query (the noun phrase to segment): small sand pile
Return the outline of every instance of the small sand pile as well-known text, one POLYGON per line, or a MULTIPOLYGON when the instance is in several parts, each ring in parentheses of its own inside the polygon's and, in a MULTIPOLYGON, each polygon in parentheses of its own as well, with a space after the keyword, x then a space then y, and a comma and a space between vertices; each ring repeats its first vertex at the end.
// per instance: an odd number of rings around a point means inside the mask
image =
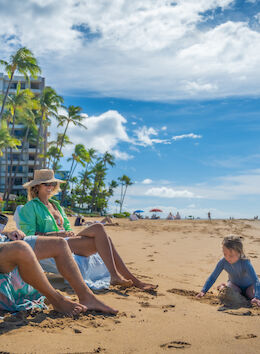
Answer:
POLYGON ((219 291, 218 297, 222 304, 226 307, 231 308, 250 307, 250 301, 248 300, 237 291, 236 291, 229 287, 226 287, 219 291))

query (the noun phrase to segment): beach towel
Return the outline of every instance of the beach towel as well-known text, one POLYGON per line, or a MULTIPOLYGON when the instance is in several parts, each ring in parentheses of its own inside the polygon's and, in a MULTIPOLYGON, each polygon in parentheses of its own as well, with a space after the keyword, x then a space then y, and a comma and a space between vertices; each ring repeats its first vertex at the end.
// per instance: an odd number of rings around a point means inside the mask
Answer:
POLYGON ((18 268, 15 268, 13 271, 5 274, 0 274, 0 309, 13 312, 20 311, 35 309, 46 309, 47 307, 44 302, 45 297, 41 295, 38 291, 28 284, 23 281, 19 273, 18 268))
MULTIPOLYGON (((78 265, 81 272, 83 278, 85 282, 91 289, 96 290, 108 289, 110 285, 110 274, 102 259, 98 253, 87 257, 76 255, 72 253, 74 259, 78 265)), ((54 258, 50 258, 40 261, 40 263, 44 271, 50 273, 59 274, 56 265, 54 258)), ((16 210, 14 215, 14 219, 18 229, 19 227, 19 213, 22 207, 21 204, 16 210)), ((67 240, 69 238, 64 238, 67 240)))

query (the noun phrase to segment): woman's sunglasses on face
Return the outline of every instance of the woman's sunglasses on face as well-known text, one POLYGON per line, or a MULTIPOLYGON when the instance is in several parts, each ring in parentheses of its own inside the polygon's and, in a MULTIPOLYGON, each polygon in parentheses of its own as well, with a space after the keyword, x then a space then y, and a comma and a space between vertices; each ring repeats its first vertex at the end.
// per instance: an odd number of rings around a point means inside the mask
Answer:
POLYGON ((47 187, 56 187, 57 186, 57 182, 53 182, 49 183, 43 183, 41 184, 47 187))

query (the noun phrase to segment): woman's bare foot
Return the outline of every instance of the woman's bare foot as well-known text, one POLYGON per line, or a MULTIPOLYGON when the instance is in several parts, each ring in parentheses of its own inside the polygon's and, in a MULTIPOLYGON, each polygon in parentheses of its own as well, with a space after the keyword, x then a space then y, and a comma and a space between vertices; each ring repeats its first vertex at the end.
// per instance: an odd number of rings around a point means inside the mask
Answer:
POLYGON ((98 300, 95 296, 90 295, 80 299, 79 298, 80 304, 86 306, 89 311, 93 311, 116 315, 118 312, 118 310, 116 310, 106 305, 102 302, 98 300))
POLYGON ((70 300, 59 294, 58 295, 57 299, 50 301, 55 311, 62 313, 68 316, 71 316, 76 315, 80 313, 85 312, 87 311, 87 307, 84 304, 76 303, 70 300))
POLYGON ((129 287, 133 286, 133 281, 129 279, 128 280, 123 277, 119 275, 112 277, 111 275, 110 285, 119 285, 126 288, 129 287))
POLYGON ((148 291, 155 290, 158 286, 159 285, 155 285, 147 283, 146 283, 139 281, 135 283, 134 282, 134 286, 144 291, 148 291))

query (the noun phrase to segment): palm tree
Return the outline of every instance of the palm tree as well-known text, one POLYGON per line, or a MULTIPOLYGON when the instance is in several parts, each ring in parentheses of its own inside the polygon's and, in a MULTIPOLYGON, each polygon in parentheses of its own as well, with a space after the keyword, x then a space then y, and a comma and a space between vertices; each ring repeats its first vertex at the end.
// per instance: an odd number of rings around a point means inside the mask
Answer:
POLYGON ((120 207, 120 200, 116 200, 114 201, 116 205, 116 214, 117 212, 117 206, 119 205, 120 207))
MULTIPOLYGON (((7 123, 3 121, 2 120, 0 131, 0 156, 3 156, 3 149, 7 148, 5 147, 18 148, 16 147, 21 145, 21 141, 11 136, 9 131, 7 127, 7 123)), ((5 158, 6 158, 7 161, 7 155, 5 158)))
MULTIPOLYGON (((11 114, 12 120, 12 126, 11 135, 14 136, 15 125, 16 121, 17 115, 25 115, 30 113, 28 113, 30 110, 31 117, 32 115, 34 120, 34 116, 31 110, 33 106, 33 102, 32 100, 34 96, 34 95, 29 89, 21 90, 20 85, 20 81, 17 86, 16 94, 8 96, 6 103, 8 110, 11 114)), ((5 193, 10 189, 12 172, 13 168, 13 153, 11 147, 10 150, 10 161, 9 165, 10 171, 10 177, 9 179, 6 177, 5 193)), ((8 171, 6 168, 6 176, 7 176, 8 175, 8 171)))
MULTIPOLYGON (((0 135, 0 156, 3 156, 3 150, 5 150, 5 168, 7 172, 8 170, 8 153, 7 155, 8 148, 16 148, 17 150, 17 146, 20 146, 21 144, 20 140, 17 139, 10 135, 6 120, 1 122, 0 135)), ((5 185, 7 185, 7 173, 5 176, 5 185)), ((4 196, 5 198, 5 194, 4 192, 4 196)))
MULTIPOLYGON (((23 157, 23 154, 28 144, 28 138, 30 130, 36 130, 37 128, 35 122, 35 116, 34 111, 38 108, 38 104, 36 100, 32 99, 29 101, 27 101, 27 106, 23 108, 23 109, 20 113, 20 117, 18 114, 18 122, 24 125, 25 129, 25 133, 23 135, 22 148, 20 152, 18 161, 15 170, 13 178, 12 175, 12 162, 11 165, 11 173, 9 181, 7 193, 6 200, 8 203, 10 193, 11 193, 19 168, 20 165, 23 157)), ((33 93, 32 96, 33 98, 33 93)))
POLYGON ((121 188, 120 205, 120 214, 122 211, 122 209, 126 193, 128 187, 133 184, 129 176, 123 175, 123 176, 118 178, 119 182, 120 180, 121 188))
MULTIPOLYGON (((59 148, 62 141, 63 141, 63 147, 66 145, 70 145, 74 143, 72 143, 67 135, 63 136, 63 134, 59 133, 57 133, 57 138, 55 141, 51 141, 49 144, 50 147, 48 152, 50 152, 51 150, 52 156, 52 169, 56 171, 58 170, 58 157, 60 152, 60 148, 59 148)), ((63 153, 61 151, 60 157, 63 157, 63 153)), ((50 160, 49 162, 49 167, 50 165, 50 160)))
POLYGON ((44 130, 43 126, 47 127, 46 126, 48 123, 48 118, 49 116, 53 116, 57 118, 58 114, 58 109, 64 101, 62 97, 58 95, 54 89, 48 86, 46 86, 43 91, 41 95, 39 100, 40 110, 40 120, 37 141, 36 150, 34 164, 34 170, 36 167, 37 159, 38 155, 38 151, 41 143, 41 138, 43 134, 43 130, 44 130))
POLYGON ((67 178, 67 184, 66 184, 64 189, 62 191, 61 203, 63 203, 69 183, 68 182, 71 180, 76 168, 77 164, 79 163, 84 167, 85 167, 85 163, 90 161, 90 158, 88 152, 85 148, 83 144, 77 144, 75 147, 74 152, 72 155, 72 157, 68 159, 68 161, 72 161, 71 167, 67 178), (75 162, 75 167, 74 165, 75 162))
POLYGON ((4 96, 0 114, 0 123, 2 118, 6 101, 15 72, 17 71, 25 77, 29 82, 29 75, 35 78, 41 73, 41 69, 38 65, 37 61, 32 52, 26 47, 22 47, 13 55, 11 55, 9 62, 0 59, 0 64, 4 66, 4 68, 8 75, 9 79, 8 86, 4 96))
POLYGON ((58 126, 64 126, 65 124, 65 129, 63 134, 63 138, 61 142, 59 150, 59 154, 57 158, 54 163, 54 167, 57 164, 60 158, 62 149, 63 147, 64 138, 67 132, 68 127, 70 123, 74 124, 76 126, 81 127, 85 129, 87 129, 81 122, 84 118, 80 113, 82 109, 81 107, 72 105, 68 107, 67 111, 67 115, 59 115, 57 118, 59 122, 58 126))
POLYGON ((108 164, 111 166, 114 166, 115 164, 114 160, 115 160, 114 156, 108 152, 106 151, 101 159, 104 164, 105 168, 107 163, 108 164))
POLYGON ((93 188, 90 193, 91 197, 92 197, 91 206, 91 211, 97 211, 98 203, 98 194, 99 194, 102 187, 105 187, 104 179, 106 174, 106 169, 102 161, 98 161, 95 165, 92 170, 93 176, 93 188))

